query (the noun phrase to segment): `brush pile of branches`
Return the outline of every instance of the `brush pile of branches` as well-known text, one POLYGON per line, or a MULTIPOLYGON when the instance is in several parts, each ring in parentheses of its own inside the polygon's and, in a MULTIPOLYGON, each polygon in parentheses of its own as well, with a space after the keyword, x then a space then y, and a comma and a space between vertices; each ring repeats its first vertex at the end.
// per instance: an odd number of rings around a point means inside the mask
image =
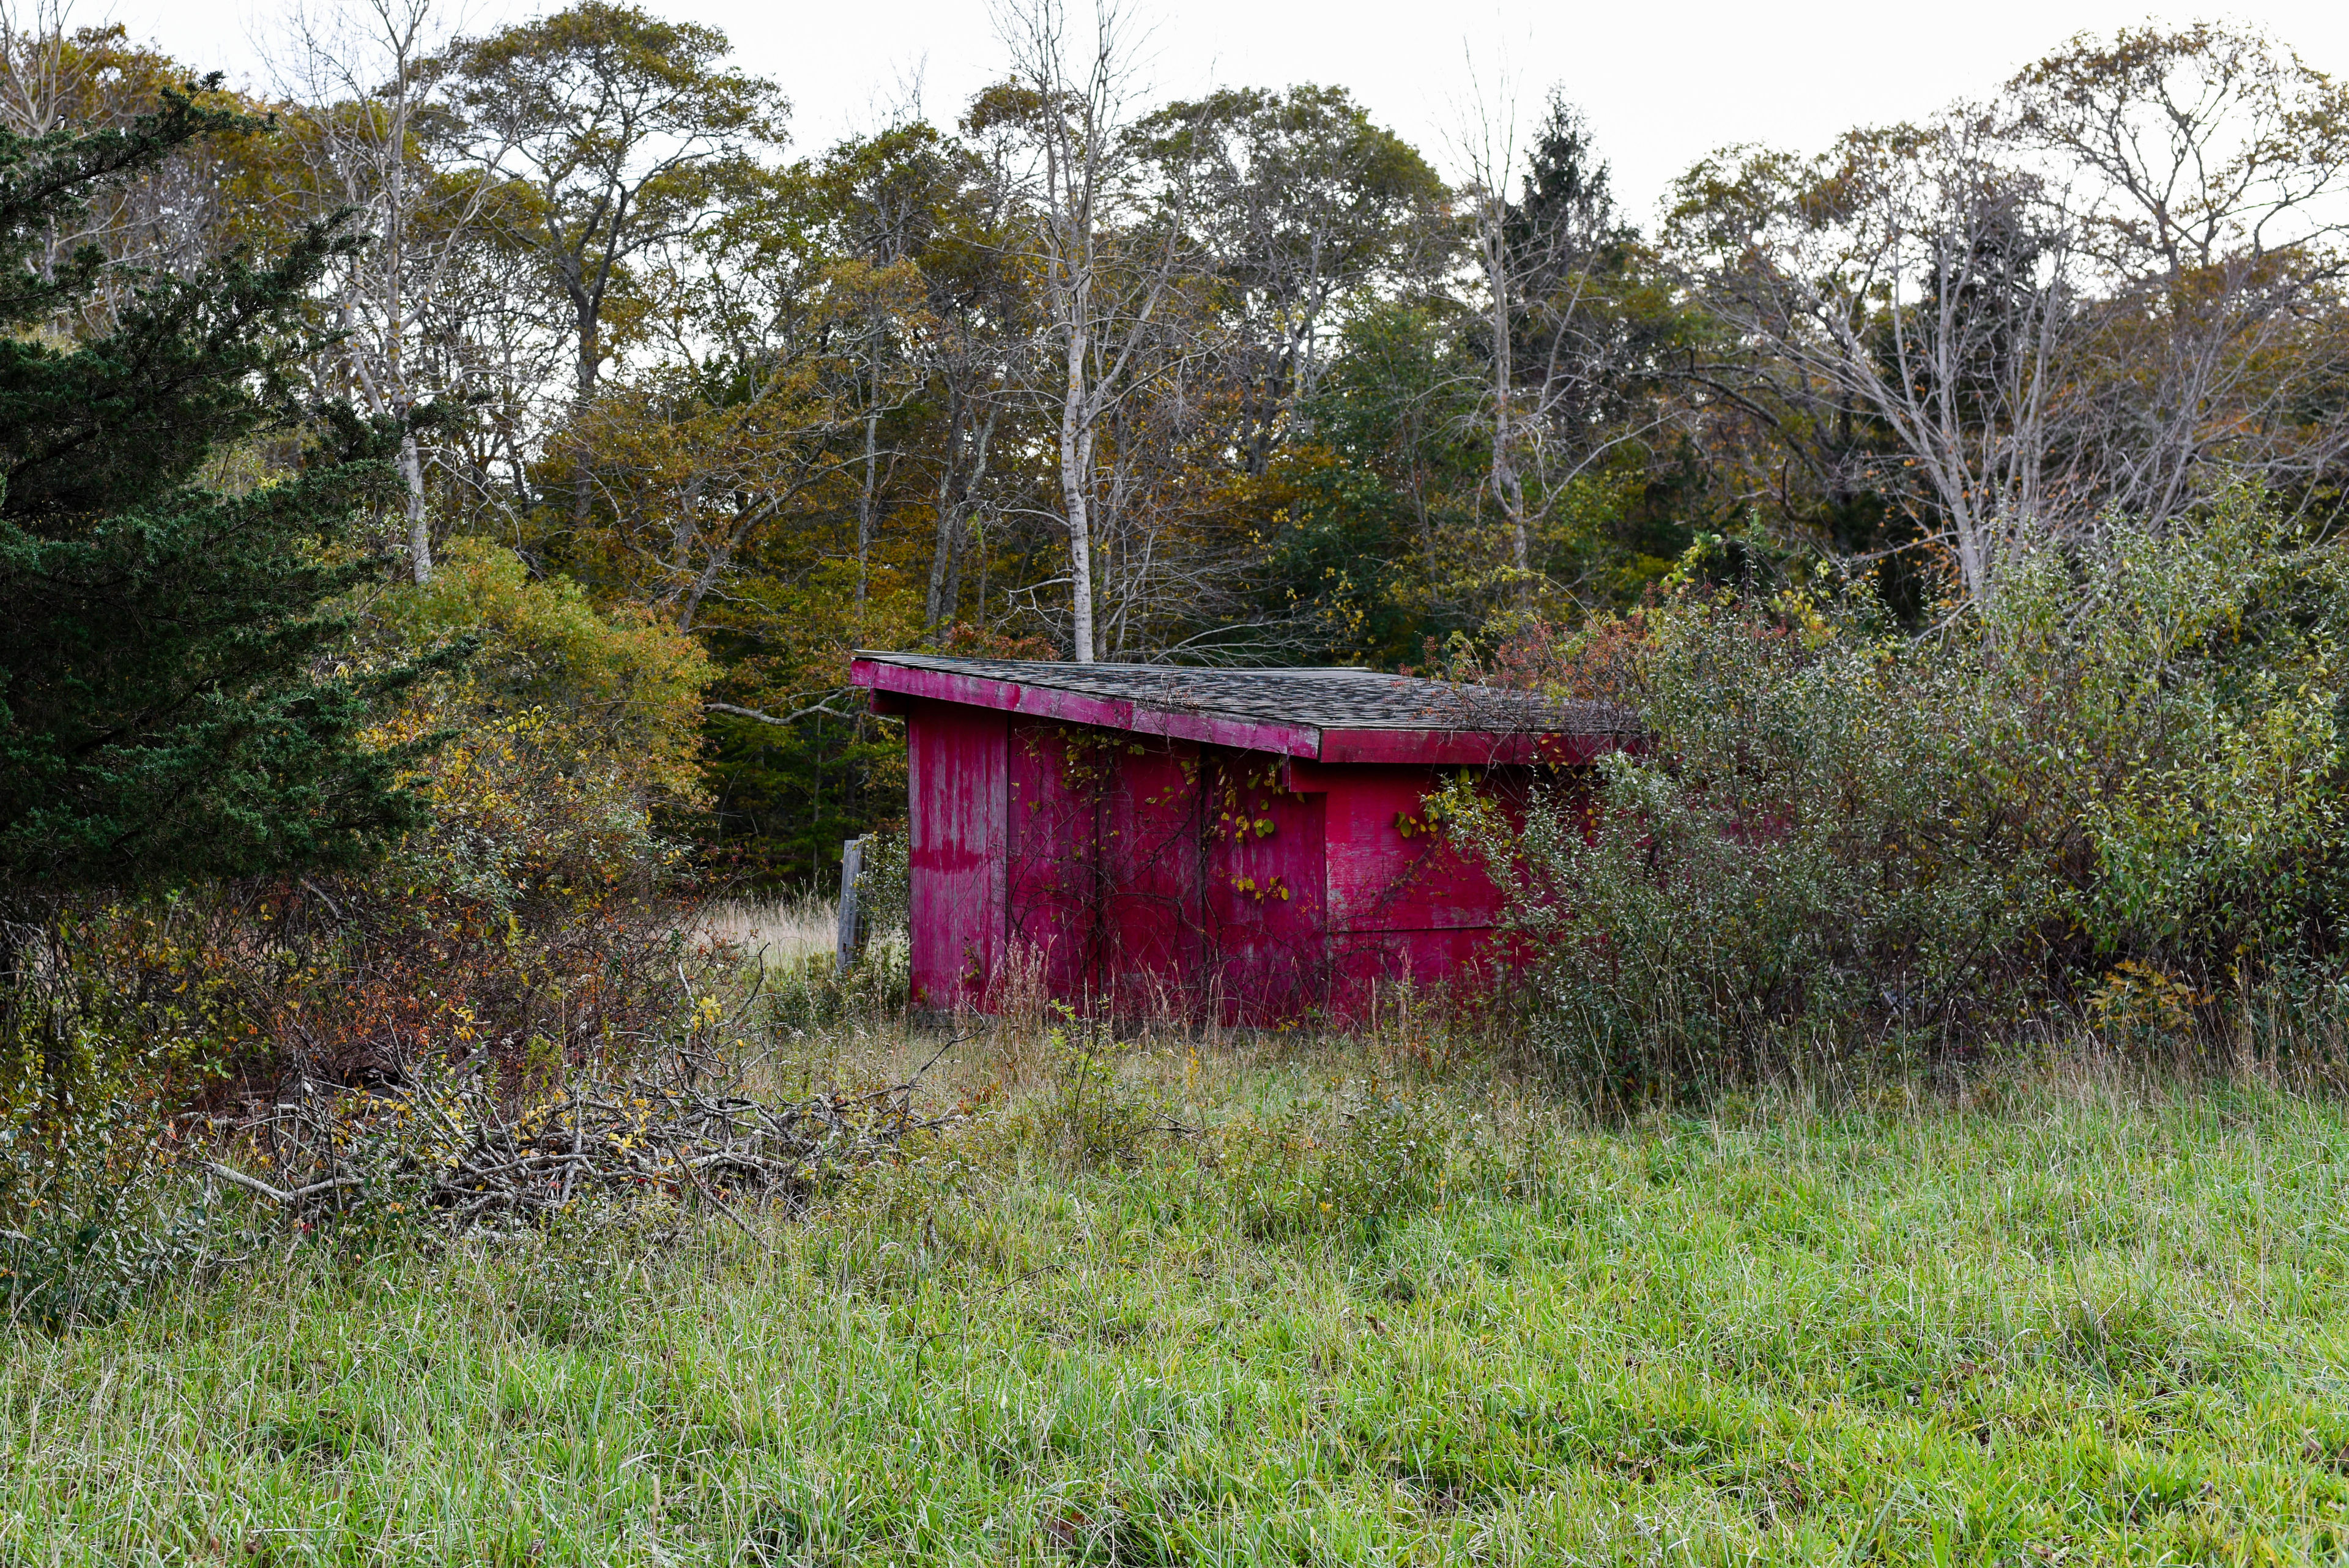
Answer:
POLYGON ((739 1083, 706 1085, 689 1058, 605 1080, 576 1075, 556 1090, 518 1098, 499 1092, 491 1075, 469 1067, 357 1090, 301 1078, 268 1105, 219 1127, 240 1162, 207 1161, 209 1176, 280 1205, 301 1222, 317 1223, 363 1210, 414 1216, 452 1231, 523 1229, 567 1210, 662 1197, 706 1203, 733 1218, 735 1202, 800 1206, 831 1177, 894 1154, 908 1135, 938 1128, 952 1117, 917 1116, 913 1106, 922 1073, 899 1085, 777 1104, 743 1094, 739 1083))

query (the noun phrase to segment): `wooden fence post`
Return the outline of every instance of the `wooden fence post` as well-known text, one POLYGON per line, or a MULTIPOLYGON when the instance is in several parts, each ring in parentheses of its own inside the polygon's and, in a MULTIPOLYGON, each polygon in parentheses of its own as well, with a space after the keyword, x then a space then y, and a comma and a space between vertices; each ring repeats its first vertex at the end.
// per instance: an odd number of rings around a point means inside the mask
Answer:
POLYGON ((868 836, 860 836, 843 842, 842 857, 842 880, 838 909, 838 928, 836 946, 836 971, 843 976, 853 968, 862 945, 861 914, 859 893, 864 851, 868 836))

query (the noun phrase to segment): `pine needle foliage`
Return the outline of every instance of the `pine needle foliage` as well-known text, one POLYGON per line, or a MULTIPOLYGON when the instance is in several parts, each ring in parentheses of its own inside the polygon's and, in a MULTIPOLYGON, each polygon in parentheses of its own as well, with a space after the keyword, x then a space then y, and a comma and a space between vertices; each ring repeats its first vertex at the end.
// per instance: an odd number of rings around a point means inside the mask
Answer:
POLYGON ((324 269, 359 243, 337 219, 309 225, 274 260, 239 253, 189 276, 146 275, 103 325, 77 334, 107 266, 94 246, 43 275, 39 245, 111 183, 153 170, 205 136, 264 128, 201 101, 202 83, 121 129, 0 137, 0 619, 10 630, 0 653, 0 898, 160 884, 352 859, 414 814, 396 783, 397 758, 368 753, 357 738, 376 694, 403 675, 336 678, 327 654, 347 626, 335 602, 374 567, 354 543, 353 524, 390 471, 381 459, 397 433, 307 399, 296 371, 316 337, 305 306, 324 269), (205 463, 230 444, 269 439, 296 454, 289 472, 240 495, 204 486, 205 463))

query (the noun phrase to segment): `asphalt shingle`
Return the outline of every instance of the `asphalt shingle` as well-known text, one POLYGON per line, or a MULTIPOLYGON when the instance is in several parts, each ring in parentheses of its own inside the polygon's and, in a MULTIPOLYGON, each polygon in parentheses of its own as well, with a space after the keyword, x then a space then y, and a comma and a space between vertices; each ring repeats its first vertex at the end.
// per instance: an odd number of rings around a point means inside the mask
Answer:
POLYGON ((860 650, 857 659, 910 669, 1064 691, 1159 711, 1336 730, 1395 730, 1608 736, 1627 734, 1636 728, 1620 710, 1602 702, 1554 702, 1528 693, 1340 667, 1253 669, 989 659, 860 650))

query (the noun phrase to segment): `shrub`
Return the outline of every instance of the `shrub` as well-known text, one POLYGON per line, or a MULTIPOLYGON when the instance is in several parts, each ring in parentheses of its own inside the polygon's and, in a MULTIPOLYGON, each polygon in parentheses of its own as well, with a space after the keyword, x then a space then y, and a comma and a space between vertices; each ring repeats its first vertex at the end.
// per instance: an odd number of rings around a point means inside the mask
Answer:
POLYGON ((2017 977, 2023 940, 2044 912, 2047 879, 2015 844, 2016 826, 1972 780, 1979 735, 1960 684, 1932 657, 1852 614, 1832 620, 1733 599, 1672 601, 1647 617, 1630 695, 1652 736, 1648 749, 1606 757, 1589 800, 1572 789, 1538 797, 1515 830, 1463 797, 1452 814, 1516 872, 1515 923, 1543 950, 1538 1033, 1558 1063, 1612 1094, 1636 1100, 1711 1075, 1752 1073, 1775 1051, 1870 1012, 1948 1023, 1979 1012, 2017 977))
POLYGON ((206 882, 140 902, 68 901, 7 928, 12 981, 0 993, 0 1223, 57 1267, 131 1251, 154 1216, 119 1199, 171 1140, 170 1115, 198 1096, 264 1097, 274 1079, 398 1080, 432 1060, 492 1053, 518 1086, 586 1057, 623 1055, 661 1037, 710 987, 716 951, 687 942, 673 885, 684 855, 662 822, 698 805, 698 701, 709 667, 691 640, 633 612, 603 613, 565 581, 533 581, 512 553, 459 540, 429 586, 383 590, 359 611, 362 630, 342 656, 356 673, 405 669, 461 638, 472 656, 409 687, 367 735, 377 752, 401 759, 428 815, 373 867, 334 875, 206 882))
POLYGON ((856 887, 857 940, 848 971, 839 970, 837 948, 761 958, 760 981, 769 997, 768 1016, 779 1030, 804 1032, 833 1025, 848 1019, 902 1016, 911 1005, 909 841, 903 834, 883 832, 867 836, 856 887))
POLYGON ((1156 1097, 1122 1075, 1113 1042, 1105 1038, 1098 1021, 1080 1018, 1067 1003, 1059 1003, 1060 1021, 1045 1032, 1050 1074, 1047 1095, 1041 1103, 1041 1130, 1077 1167, 1091 1168, 1129 1165, 1140 1158, 1152 1136, 1166 1132, 1172 1124, 1156 1097))
POLYGON ((1865 589, 1831 582, 1770 597, 1678 588, 1636 616, 1517 660, 1548 684, 1629 704, 1645 724, 1644 743, 1604 759, 1590 781, 1551 788, 1514 822, 1462 789, 1450 804, 1454 828, 1509 879, 1513 925, 1534 940, 1537 1033, 1554 1061, 1603 1098, 1634 1104, 1890 1040, 1941 1044, 2010 1037, 2113 986, 2204 1009, 2261 967, 2332 950, 2344 859, 2339 787, 2340 628, 2348 607, 2338 549, 2302 543, 2251 493, 2236 493, 2194 531, 2158 535, 2114 519, 2093 554, 2044 544, 2013 568, 1994 606, 1923 638, 1900 634, 1865 589))
POLYGON ((1999 726, 1982 762, 1985 785, 2013 795, 2061 877, 2060 918, 2077 926, 2080 958, 2140 960, 2209 990, 2245 955, 2261 961, 2330 941, 2343 894, 2344 821, 2340 808, 2344 633, 2349 633, 2349 560, 2337 542, 2306 545, 2251 491, 2230 493, 2199 528, 2161 533, 2113 518, 2091 555, 2040 548, 2012 572, 1985 623, 1971 673, 1999 726))
MULTIPOLYGON (((113 1317, 161 1281, 186 1276, 210 1258, 217 1261, 213 1217, 191 1186, 159 1160, 141 1160, 127 1172, 119 1143, 114 1152, 88 1165, 52 1172, 60 1179, 43 1185, 30 1212, 16 1216, 21 1226, 0 1227, 0 1315, 55 1332, 113 1317)), ((110 1130, 99 1120, 91 1131, 110 1130)))
POLYGON ((340 878, 215 893, 222 952, 246 933, 229 962, 254 1056, 354 1085, 424 1057, 493 1049, 512 1066, 549 1072, 560 1062, 630 1048, 692 1001, 690 971, 709 956, 686 941, 675 898, 687 850, 664 825, 699 808, 699 698, 712 673, 705 654, 674 628, 629 609, 603 612, 567 579, 533 579, 512 551, 461 538, 452 542, 429 585, 392 588, 370 605, 357 658, 397 666, 460 638, 473 645, 460 666, 420 683, 371 735, 386 750, 438 738, 409 780, 429 814, 377 868, 340 878))
POLYGON ((881 832, 869 836, 858 881, 859 914, 863 942, 868 947, 907 941, 911 905, 910 840, 904 833, 881 832))
POLYGON ((683 851, 660 835, 661 823, 700 806, 700 699, 715 670, 691 638, 632 607, 602 612, 567 578, 533 579, 514 553, 479 540, 453 540, 429 585, 392 589, 372 607, 366 656, 396 666, 459 638, 474 645, 460 668, 425 681, 369 738, 385 751, 428 737, 440 738, 411 782, 430 807, 430 825, 404 841, 400 866, 415 880, 501 907, 540 894, 641 881, 676 863, 683 851))

